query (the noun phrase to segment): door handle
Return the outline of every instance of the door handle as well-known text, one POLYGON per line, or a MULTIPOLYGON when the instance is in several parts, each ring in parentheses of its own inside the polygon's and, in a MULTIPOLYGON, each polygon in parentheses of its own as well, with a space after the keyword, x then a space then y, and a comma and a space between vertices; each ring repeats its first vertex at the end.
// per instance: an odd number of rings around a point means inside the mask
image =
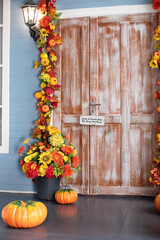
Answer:
POLYGON ((95 106, 101 106, 101 104, 95 104, 93 100, 92 100, 90 104, 90 115, 94 115, 95 110, 94 109, 95 106))

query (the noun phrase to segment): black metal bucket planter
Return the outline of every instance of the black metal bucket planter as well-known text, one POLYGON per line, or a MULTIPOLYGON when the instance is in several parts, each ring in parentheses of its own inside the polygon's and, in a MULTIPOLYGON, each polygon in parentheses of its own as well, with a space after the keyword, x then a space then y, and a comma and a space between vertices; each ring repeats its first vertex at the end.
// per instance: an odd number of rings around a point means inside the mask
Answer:
POLYGON ((40 177, 36 178, 37 195, 37 198, 41 200, 54 200, 54 196, 56 191, 60 188, 60 178, 56 178, 55 176, 52 178, 40 177))

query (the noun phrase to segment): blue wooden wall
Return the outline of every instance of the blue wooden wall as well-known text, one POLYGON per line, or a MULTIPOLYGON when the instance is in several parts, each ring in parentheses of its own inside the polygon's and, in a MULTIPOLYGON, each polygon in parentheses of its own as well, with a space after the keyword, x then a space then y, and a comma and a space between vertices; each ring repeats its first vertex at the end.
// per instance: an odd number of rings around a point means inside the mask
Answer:
MULTIPOLYGON (((35 91, 39 88, 38 72, 33 69, 34 60, 38 60, 38 51, 35 42, 29 37, 28 28, 24 25, 20 5, 24 4, 27 1, 21 0, 11 0, 11 17, 10 62, 10 154, 0 154, 0 190, 19 191, 33 191, 35 190, 31 180, 27 179, 20 169, 19 164, 18 150, 22 143, 28 136, 31 137, 34 126, 34 122, 38 116, 36 109, 36 101, 33 96, 35 91)), ((58 0, 56 5, 59 10, 63 9, 80 8, 95 7, 110 6, 132 4, 149 4, 153 1, 151 0, 90 0, 58 0)))

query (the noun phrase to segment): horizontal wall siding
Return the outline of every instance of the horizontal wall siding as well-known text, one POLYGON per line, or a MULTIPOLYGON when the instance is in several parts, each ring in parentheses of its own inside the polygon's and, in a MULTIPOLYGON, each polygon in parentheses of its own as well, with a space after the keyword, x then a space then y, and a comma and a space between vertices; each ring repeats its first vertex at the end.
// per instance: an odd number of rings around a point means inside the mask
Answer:
MULTIPOLYGON (((31 181, 25 177, 20 168, 19 163, 20 158, 17 155, 19 147, 21 147, 22 143, 27 137, 31 137, 34 126, 34 121, 38 118, 38 113, 36 110, 36 101, 33 96, 35 91, 39 88, 38 72, 33 69, 34 60, 37 60, 39 53, 35 43, 29 35, 28 29, 24 23, 20 7, 22 5, 27 1, 24 0, 11 0, 11 38, 10 45, 11 43, 10 52, 10 146, 9 144, 10 154, 0 154, 0 190, 15 191, 35 191, 35 187, 31 181)), ((152 0, 103 0, 81 0, 77 1, 73 0, 58 0, 56 5, 58 10, 65 9, 85 8, 109 6, 122 5, 147 4, 151 4, 152 0)))

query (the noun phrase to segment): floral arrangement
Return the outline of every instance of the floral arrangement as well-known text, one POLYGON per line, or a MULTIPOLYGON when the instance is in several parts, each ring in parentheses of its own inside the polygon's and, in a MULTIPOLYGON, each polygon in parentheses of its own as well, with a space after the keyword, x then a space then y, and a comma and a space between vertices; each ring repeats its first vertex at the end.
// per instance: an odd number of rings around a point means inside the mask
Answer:
MULTIPOLYGON (((150 182, 156 185, 160 185, 160 122, 158 122, 156 139, 157 141, 158 146, 153 153, 154 156, 152 161, 155 167, 151 171, 152 176, 149 179, 150 182)), ((150 67, 154 69, 158 69, 160 66, 160 13, 159 15, 159 24, 155 29, 154 40, 156 43, 156 51, 155 51, 151 61, 149 63, 150 67)), ((158 0, 153 0, 153 7, 156 11, 160 6, 160 1, 158 0)), ((154 96, 156 100, 160 100, 160 91, 156 91, 154 96)), ((157 107, 157 112, 160 112, 160 102, 157 107)), ((157 86, 160 86, 160 79, 158 79, 157 84, 157 86)))
POLYGON ((41 0, 38 5, 39 9, 44 16, 42 18, 39 22, 39 29, 40 36, 37 42, 37 46, 40 52, 40 61, 35 61, 35 69, 41 67, 39 79, 41 80, 40 91, 35 93, 35 97, 39 103, 37 103, 39 114, 39 119, 35 123, 36 128, 33 131, 32 138, 38 140, 33 144, 29 144, 29 138, 23 142, 23 145, 27 144, 27 147, 22 146, 19 150, 19 156, 23 157, 20 162, 23 172, 29 178, 45 177, 49 178, 53 178, 53 176, 62 178, 63 177, 69 178, 75 173, 79 170, 79 159, 76 155, 77 151, 72 144, 67 144, 68 137, 64 135, 60 130, 50 124, 51 118, 51 111, 58 107, 57 106, 59 101, 57 96, 54 92, 59 91, 62 86, 58 85, 58 81, 56 77, 56 63, 57 59, 56 52, 54 47, 61 44, 62 38, 54 31, 55 29, 56 23, 61 14, 58 14, 56 9, 54 5, 56 2, 56 0, 48 0, 48 5, 46 5, 46 0, 41 0))

